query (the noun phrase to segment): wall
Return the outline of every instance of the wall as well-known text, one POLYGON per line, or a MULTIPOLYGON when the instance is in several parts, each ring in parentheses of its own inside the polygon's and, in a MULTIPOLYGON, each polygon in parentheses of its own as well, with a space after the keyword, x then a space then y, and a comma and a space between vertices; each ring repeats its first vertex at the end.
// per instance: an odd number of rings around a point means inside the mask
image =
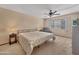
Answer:
POLYGON ((32 28, 30 29, 35 28, 41 28, 43 26, 43 22, 42 24, 43 20, 42 19, 31 16, 22 14, 17 12, 11 11, 6 9, 0 8, 0 30, 1 32, 5 30, 7 30, 5 31, 9 30, 13 28, 18 29, 23 29, 32 28))
POLYGON ((14 32, 17 30, 26 29, 39 29, 43 26, 43 22, 42 24, 43 20, 42 19, 35 17, 27 15, 22 14, 17 12, 11 11, 6 9, 0 8, 0 45, 5 43, 9 42, 9 33, 14 32))

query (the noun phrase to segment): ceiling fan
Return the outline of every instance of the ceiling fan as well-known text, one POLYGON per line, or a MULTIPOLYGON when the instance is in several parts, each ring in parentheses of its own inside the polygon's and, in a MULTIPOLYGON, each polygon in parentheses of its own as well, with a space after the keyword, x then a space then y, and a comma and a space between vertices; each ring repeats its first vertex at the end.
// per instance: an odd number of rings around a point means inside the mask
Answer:
POLYGON ((51 17, 55 15, 59 15, 61 14, 57 13, 59 11, 55 11, 49 10, 49 13, 45 13, 45 15, 49 15, 47 16, 51 17))

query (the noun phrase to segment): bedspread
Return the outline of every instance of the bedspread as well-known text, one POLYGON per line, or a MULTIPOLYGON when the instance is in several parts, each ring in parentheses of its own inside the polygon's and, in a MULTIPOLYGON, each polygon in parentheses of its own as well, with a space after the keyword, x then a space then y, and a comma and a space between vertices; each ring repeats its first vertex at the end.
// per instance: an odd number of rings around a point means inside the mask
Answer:
POLYGON ((43 32, 35 31, 33 32, 21 33, 19 35, 19 42, 22 47, 27 54, 31 54, 33 50, 33 48, 44 43, 46 41, 52 38, 53 37, 52 33, 43 32))

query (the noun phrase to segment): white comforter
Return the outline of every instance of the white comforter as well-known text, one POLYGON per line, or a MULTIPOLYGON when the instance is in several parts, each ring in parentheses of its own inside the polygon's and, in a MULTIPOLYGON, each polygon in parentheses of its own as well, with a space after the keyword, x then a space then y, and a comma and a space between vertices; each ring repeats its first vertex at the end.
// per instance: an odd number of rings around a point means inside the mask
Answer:
POLYGON ((51 39, 53 35, 51 34, 53 33, 49 33, 43 32, 35 31, 33 32, 21 33, 19 35, 19 42, 22 47, 27 54, 31 54, 33 50, 33 48, 43 43, 49 39, 51 39))

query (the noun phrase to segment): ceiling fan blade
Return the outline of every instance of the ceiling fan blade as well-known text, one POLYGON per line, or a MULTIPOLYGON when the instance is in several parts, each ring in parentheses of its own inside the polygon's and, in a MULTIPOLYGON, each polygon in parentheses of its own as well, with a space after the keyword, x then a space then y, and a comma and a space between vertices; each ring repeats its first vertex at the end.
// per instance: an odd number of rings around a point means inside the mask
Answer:
POLYGON ((54 13, 58 12, 56 11, 52 12, 54 13))
POLYGON ((55 15, 61 15, 59 14, 52 14, 55 15))

